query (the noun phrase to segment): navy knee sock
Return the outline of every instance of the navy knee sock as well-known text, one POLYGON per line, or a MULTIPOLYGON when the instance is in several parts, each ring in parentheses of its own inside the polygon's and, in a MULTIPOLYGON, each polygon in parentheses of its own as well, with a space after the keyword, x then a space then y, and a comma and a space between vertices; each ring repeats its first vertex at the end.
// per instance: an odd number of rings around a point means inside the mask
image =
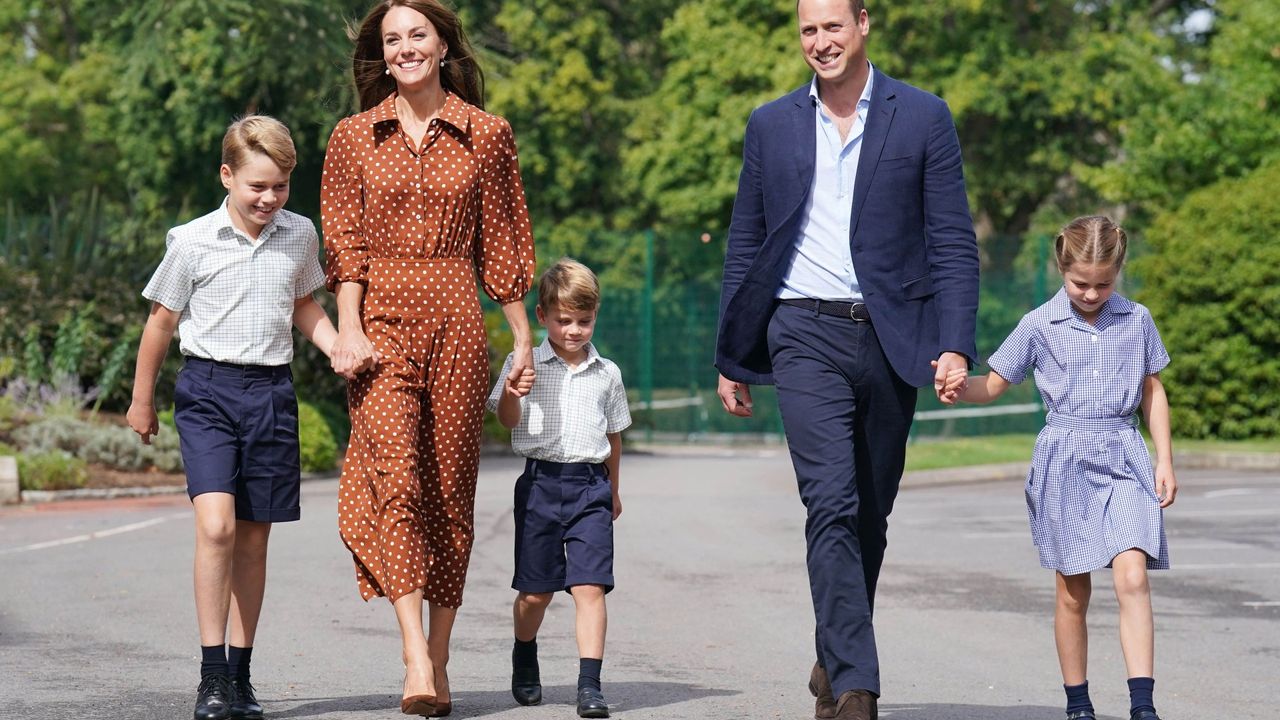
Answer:
POLYGON ((1131 713, 1140 710, 1147 710, 1151 712, 1155 712, 1153 697, 1154 689, 1154 679, 1146 677, 1135 677, 1127 680, 1130 695, 1131 707, 1131 713))
POLYGON ((225 644, 215 646, 201 646, 202 657, 201 668, 201 679, 205 678, 211 675, 228 675, 228 665, 225 644))
POLYGON ((243 648, 229 645, 227 661, 230 676, 248 681, 250 678, 250 667, 252 647, 243 648))
POLYGON ((515 640, 512 653, 512 661, 513 667, 520 668, 532 668, 536 669, 538 666, 537 653, 537 643, 536 636, 533 640, 527 641, 522 641, 517 638, 515 640))
POLYGON ((1067 698, 1066 713, 1081 711, 1093 711, 1094 709, 1089 697, 1088 682, 1086 681, 1079 685, 1070 686, 1064 684, 1064 688, 1067 698))
POLYGON ((601 690, 601 682, 600 678, 603 659, 584 658, 580 658, 580 672, 578 680, 578 690, 588 689, 601 690))

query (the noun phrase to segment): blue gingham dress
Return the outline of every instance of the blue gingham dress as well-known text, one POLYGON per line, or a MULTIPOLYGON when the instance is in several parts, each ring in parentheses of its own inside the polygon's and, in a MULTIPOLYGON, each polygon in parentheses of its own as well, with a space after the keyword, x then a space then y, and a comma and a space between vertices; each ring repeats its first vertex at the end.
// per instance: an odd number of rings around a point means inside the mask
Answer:
POLYGON ((1169 561, 1162 513, 1156 493, 1153 463, 1137 427, 1144 378, 1168 366, 1169 357, 1147 308, 1114 293, 1099 311, 1095 325, 1088 324, 1072 306, 1064 288, 1045 304, 1027 314, 988 362, 991 369, 1013 384, 1021 383, 1031 369, 1047 410, 1046 425, 1037 438, 1025 489, 1031 532, 1043 566, 1069 576, 1108 567, 1117 554, 1135 547, 1146 553, 1148 569, 1168 569, 1169 561))

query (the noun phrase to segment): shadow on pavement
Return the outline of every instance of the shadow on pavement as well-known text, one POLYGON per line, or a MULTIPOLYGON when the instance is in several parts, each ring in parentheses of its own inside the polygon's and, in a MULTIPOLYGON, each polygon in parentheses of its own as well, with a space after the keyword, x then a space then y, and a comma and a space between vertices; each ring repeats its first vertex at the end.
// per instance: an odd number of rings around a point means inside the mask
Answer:
POLYGON ((332 713, 387 710, 395 709, 398 713, 400 697, 392 694, 379 694, 375 695, 355 695, 343 697, 300 699, 302 703, 282 712, 271 707, 283 701, 269 702, 262 698, 267 706, 267 715, 274 719, 315 717, 332 713))
MULTIPOLYGON (((695 684, 662 681, 648 682, 623 682, 605 682, 606 697, 615 711, 620 712, 665 706, 706 698, 738 695, 738 691, 702 687, 695 684)), ((286 710, 272 710, 270 705, 278 706, 278 702, 269 702, 268 715, 273 720, 324 716, 332 713, 398 710, 399 697, 391 694, 379 694, 342 697, 291 699, 299 704, 286 710)), ((508 690, 475 692, 455 692, 453 699, 454 703, 452 717, 460 718, 477 717, 510 710, 517 707, 508 690)), ((570 708, 576 701, 576 685, 544 686, 543 705, 564 705, 570 708)))
MULTIPOLYGON (((1023 705, 1011 706, 994 706, 938 703, 913 705, 912 704, 879 704, 879 715, 886 720, 1027 720, 1031 718, 1060 718, 1065 716, 1061 706, 1052 707, 1023 705)), ((1098 714, 1098 720, 1124 720, 1118 716, 1098 714)))

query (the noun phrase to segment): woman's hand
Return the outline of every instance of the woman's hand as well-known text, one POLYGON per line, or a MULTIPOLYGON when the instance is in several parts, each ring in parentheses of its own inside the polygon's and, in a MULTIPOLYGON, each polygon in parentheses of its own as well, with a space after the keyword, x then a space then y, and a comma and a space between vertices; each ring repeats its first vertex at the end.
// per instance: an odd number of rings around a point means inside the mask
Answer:
POLYGON ((348 380, 354 380, 359 374, 376 366, 378 358, 372 344, 362 330, 347 328, 340 329, 330 351, 331 367, 335 372, 348 380))

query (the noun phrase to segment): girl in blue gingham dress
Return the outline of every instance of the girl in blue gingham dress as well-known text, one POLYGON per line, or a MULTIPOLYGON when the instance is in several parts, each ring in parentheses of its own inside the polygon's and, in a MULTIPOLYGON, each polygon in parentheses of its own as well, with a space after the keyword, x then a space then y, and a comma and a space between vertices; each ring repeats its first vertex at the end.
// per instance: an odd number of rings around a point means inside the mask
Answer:
POLYGON ((1148 309, 1113 292, 1127 246, 1125 233, 1107 218, 1094 216, 1072 220, 1056 238, 1054 253, 1065 284, 1051 300, 1026 315, 988 362, 993 372, 967 381, 962 371, 948 377, 943 400, 988 403, 1034 370, 1036 385, 1048 410, 1046 425, 1037 438, 1025 489, 1032 534, 1042 566, 1056 571, 1055 637, 1067 696, 1068 720, 1096 718, 1088 697, 1086 612, 1091 592, 1091 571, 1111 567, 1120 611, 1120 636, 1129 678, 1132 720, 1159 720, 1153 704, 1154 633, 1147 570, 1169 568, 1162 511, 1173 502, 1177 485, 1172 465, 1168 402, 1158 373, 1170 362, 1148 309), (1158 459, 1154 465, 1137 427, 1139 408, 1145 417, 1158 459))

